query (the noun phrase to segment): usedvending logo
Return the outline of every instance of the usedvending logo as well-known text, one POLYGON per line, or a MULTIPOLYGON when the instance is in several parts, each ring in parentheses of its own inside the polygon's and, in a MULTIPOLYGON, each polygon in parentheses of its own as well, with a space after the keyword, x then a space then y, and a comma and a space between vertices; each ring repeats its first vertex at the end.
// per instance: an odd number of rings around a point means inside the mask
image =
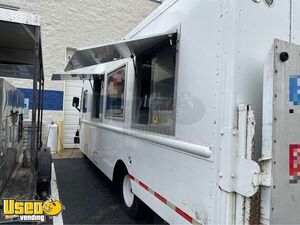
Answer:
POLYGON ((44 201, 26 201, 11 199, 3 199, 3 215, 4 215, 6 219, 14 219, 18 218, 20 221, 29 222, 46 222, 46 216, 56 216, 62 211, 63 207, 62 203, 60 201, 51 199, 44 201))

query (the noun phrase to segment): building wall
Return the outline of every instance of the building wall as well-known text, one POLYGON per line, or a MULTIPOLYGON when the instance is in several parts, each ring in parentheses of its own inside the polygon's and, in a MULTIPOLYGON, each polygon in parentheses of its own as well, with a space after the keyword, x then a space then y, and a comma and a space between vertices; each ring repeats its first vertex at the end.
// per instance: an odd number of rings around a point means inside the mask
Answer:
MULTIPOLYGON (((64 92, 64 82, 50 82, 52 73, 63 71, 65 67, 65 51, 66 47, 78 48, 83 47, 102 44, 119 40, 123 37, 157 7, 159 3, 148 0, 76 0, 48 0, 44 1, 38 0, 0 0, 0 3, 20 7, 22 10, 39 14, 42 18, 42 42, 44 66, 45 78, 45 88, 47 91, 45 98, 46 109, 44 113, 44 120, 46 125, 52 120, 63 120, 62 101, 60 92, 64 92)), ((20 88, 30 89, 32 86, 32 82, 27 80, 19 80, 9 79, 13 84, 20 88)))

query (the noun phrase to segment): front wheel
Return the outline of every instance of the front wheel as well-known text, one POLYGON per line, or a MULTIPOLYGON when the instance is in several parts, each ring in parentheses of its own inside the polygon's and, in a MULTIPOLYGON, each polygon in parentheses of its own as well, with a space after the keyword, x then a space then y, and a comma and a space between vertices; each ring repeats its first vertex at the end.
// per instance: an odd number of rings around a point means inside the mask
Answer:
POLYGON ((136 197, 132 191, 132 189, 130 177, 127 171, 123 171, 121 179, 121 183, 120 187, 121 191, 121 196, 123 204, 125 208, 125 212, 132 218, 134 218, 138 217, 140 209, 141 201, 136 197))

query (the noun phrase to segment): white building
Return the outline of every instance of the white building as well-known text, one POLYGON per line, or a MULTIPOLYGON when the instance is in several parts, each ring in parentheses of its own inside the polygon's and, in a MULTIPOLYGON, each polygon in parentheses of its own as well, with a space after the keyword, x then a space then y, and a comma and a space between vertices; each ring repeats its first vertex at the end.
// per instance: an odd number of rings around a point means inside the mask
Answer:
MULTIPOLYGON (((80 85, 73 82, 66 83, 50 81, 52 73, 64 70, 67 59, 75 48, 87 46, 97 45, 119 40, 123 37, 158 6, 160 1, 140 0, 91 0, 87 1, 71 0, 48 0, 44 1, 30 0, 1 0, 0 4, 9 5, 21 8, 21 10, 36 13, 42 17, 42 42, 45 78, 44 119, 45 124, 49 124, 52 121, 65 121, 63 142, 65 148, 69 148, 73 147, 73 139, 77 126, 75 125, 78 120, 77 113, 75 109, 71 107, 71 101, 73 96, 80 96, 80 85)), ((14 85, 21 89, 25 94, 30 96, 32 86, 31 81, 9 79, 14 85)))

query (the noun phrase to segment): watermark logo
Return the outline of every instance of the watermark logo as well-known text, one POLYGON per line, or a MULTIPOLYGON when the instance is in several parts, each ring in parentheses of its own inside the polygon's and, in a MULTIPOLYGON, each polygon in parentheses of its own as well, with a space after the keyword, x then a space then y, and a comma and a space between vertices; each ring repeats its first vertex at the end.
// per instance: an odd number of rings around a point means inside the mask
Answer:
POLYGON ((184 92, 179 96, 177 98, 177 112, 176 119, 179 124, 190 125, 196 123, 202 119, 205 113, 205 107, 203 102, 198 98, 194 96, 189 92, 184 92))
POLYGON ((3 199, 3 215, 8 219, 13 219, 17 218, 21 221, 28 222, 46 222, 46 216, 56 216, 62 211, 63 207, 62 203, 60 201, 51 199, 44 201, 36 200, 38 201, 27 201, 11 199, 3 199))

